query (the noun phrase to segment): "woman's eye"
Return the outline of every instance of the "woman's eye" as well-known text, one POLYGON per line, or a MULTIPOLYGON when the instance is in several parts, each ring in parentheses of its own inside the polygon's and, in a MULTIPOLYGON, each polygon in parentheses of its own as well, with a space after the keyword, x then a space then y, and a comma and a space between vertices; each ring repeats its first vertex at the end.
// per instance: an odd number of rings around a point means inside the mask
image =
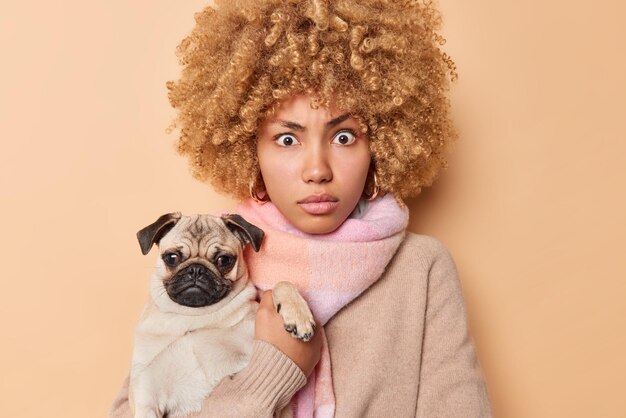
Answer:
POLYGON ((163 255, 163 259, 166 265, 173 267, 179 263, 181 258, 179 254, 175 253, 167 253, 163 255))
POLYGON ((290 134, 283 134, 278 136, 275 140, 280 146, 288 147, 294 145, 298 143, 297 139, 292 135, 290 134))
POLYGON ((233 263, 234 261, 234 257, 227 255, 222 255, 217 258, 216 263, 218 268, 221 269, 230 267, 233 263))
POLYGON ((341 131, 335 135, 332 142, 336 144, 345 145, 349 145, 353 143, 356 139, 356 135, 353 133, 349 131, 341 131))

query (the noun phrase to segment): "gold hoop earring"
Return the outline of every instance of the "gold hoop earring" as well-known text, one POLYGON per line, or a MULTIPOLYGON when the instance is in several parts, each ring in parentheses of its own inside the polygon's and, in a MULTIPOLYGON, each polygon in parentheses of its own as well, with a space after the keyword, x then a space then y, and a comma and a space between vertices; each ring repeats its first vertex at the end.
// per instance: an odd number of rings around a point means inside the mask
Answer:
POLYGON ((252 199, 256 202, 260 204, 262 204, 266 203, 270 200, 267 191, 266 191, 264 196, 261 199, 258 195, 256 191, 256 187, 255 183, 251 183, 249 188, 249 192, 252 199))
POLYGON ((374 170, 374 188, 371 195, 364 194, 364 195, 368 201, 371 201, 375 199, 378 195, 380 190, 377 179, 376 173, 374 170))

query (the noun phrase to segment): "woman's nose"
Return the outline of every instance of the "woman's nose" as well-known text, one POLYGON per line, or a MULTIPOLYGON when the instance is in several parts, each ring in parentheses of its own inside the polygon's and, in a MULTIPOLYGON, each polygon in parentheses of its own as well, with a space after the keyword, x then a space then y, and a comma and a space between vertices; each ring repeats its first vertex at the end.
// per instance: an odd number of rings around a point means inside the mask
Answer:
POLYGON ((302 173, 302 180, 306 183, 312 182, 313 183, 317 183, 328 182, 332 180, 332 170, 328 160, 328 157, 326 151, 320 147, 315 147, 305 151, 302 173))

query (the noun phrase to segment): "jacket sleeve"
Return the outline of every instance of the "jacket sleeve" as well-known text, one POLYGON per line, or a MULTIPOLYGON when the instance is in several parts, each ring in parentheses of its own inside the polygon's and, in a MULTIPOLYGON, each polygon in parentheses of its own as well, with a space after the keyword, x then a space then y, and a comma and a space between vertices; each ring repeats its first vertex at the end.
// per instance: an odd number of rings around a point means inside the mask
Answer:
MULTIPOLYGON (((306 377, 300 368, 286 355, 269 343, 255 339, 253 346, 253 353, 248 366, 231 378, 227 376, 218 384, 204 401, 201 412, 187 416, 191 418, 214 418, 221 417, 262 418, 272 417, 276 411, 280 411, 287 406, 293 395, 306 384, 306 377)), ((133 418, 129 404, 129 378, 127 377, 111 408, 109 418, 133 418)))
POLYGON ((487 390, 475 350, 474 343, 469 332, 465 306, 455 264, 448 251, 438 240, 437 250, 429 271, 425 321, 416 416, 421 418, 444 417, 482 418, 492 416, 490 402, 487 390))

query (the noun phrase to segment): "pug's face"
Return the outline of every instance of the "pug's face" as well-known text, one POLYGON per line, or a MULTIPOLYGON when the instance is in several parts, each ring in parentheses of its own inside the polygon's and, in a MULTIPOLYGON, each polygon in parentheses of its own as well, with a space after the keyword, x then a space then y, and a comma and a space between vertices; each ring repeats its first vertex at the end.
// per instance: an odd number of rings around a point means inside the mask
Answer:
POLYGON ((242 256, 245 245, 250 243, 257 252, 263 238, 263 231, 246 221, 240 215, 227 215, 220 217, 205 215, 182 216, 178 213, 171 213, 162 216, 154 223, 141 230, 137 234, 143 253, 147 254, 154 243, 158 244, 160 253, 153 278, 153 298, 166 295, 175 304, 192 308, 201 308, 217 304, 229 295, 237 283, 247 278, 247 271, 242 256))

